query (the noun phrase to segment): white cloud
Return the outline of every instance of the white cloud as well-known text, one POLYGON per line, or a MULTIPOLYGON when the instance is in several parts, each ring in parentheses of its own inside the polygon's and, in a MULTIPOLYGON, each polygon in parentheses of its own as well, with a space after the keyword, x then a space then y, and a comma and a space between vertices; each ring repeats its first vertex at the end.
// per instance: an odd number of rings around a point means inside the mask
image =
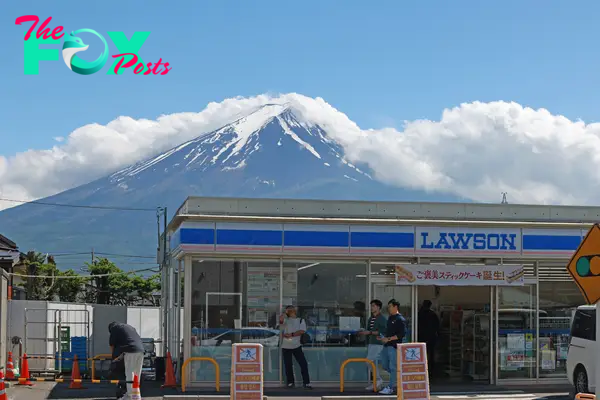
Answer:
MULTIPOLYGON (((0 157, 0 197, 30 200, 45 197, 109 174, 130 164, 145 159, 195 137, 223 126, 258 106, 268 103, 290 103, 303 118, 319 125, 344 146, 351 161, 367 163, 374 171, 377 179, 399 186, 456 194, 473 200, 499 202, 502 192, 508 192, 509 202, 569 204, 590 204, 600 200, 599 178, 600 156, 600 124, 588 124, 553 115, 545 109, 535 110, 514 103, 500 102, 463 104, 456 108, 444 110, 439 121, 420 120, 406 122, 403 129, 362 130, 346 116, 320 98, 314 99, 294 94, 228 99, 220 103, 210 103, 202 112, 172 114, 151 120, 120 117, 105 125, 91 124, 79 128, 66 137, 56 138, 57 144, 49 150, 23 152, 7 158, 0 157)), ((0 209, 15 205, 0 202, 0 209)))

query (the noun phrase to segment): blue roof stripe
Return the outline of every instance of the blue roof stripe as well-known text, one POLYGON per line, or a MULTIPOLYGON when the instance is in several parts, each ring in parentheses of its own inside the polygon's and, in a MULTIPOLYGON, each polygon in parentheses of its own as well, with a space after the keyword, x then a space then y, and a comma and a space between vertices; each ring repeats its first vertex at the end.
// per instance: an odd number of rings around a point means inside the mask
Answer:
POLYGON ((183 228, 178 231, 180 232, 179 241, 182 244, 198 245, 203 244, 209 244, 207 245, 215 244, 214 231, 213 229, 187 228, 183 228))
POLYGON ((392 232, 388 233, 384 232, 351 232, 351 247, 374 248, 414 248, 415 244, 414 233, 400 232, 392 232))
POLYGON ((260 246, 282 246, 283 242, 282 237, 282 231, 270 230, 244 230, 222 229, 217 229, 217 245, 237 245, 260 246))
POLYGON ((314 232, 308 231, 285 231, 284 236, 284 246, 309 247, 349 247, 349 232, 323 231, 318 231, 314 232))
POLYGON ((581 242, 581 236, 547 235, 523 235, 523 250, 530 250, 547 251, 576 250, 581 242))
MULTIPOLYGON (((174 233, 171 239, 171 247, 175 248, 179 245, 204 245, 265 246, 320 247, 348 247, 374 249, 413 249, 415 245, 415 237, 413 232, 364 232, 330 231, 301 231, 293 230, 284 232, 276 230, 216 229, 217 240, 215 242, 215 230, 210 228, 186 228, 182 227, 174 233)), ((524 251, 575 251, 583 238, 579 235, 554 235, 524 234, 522 238, 522 247, 524 251)))

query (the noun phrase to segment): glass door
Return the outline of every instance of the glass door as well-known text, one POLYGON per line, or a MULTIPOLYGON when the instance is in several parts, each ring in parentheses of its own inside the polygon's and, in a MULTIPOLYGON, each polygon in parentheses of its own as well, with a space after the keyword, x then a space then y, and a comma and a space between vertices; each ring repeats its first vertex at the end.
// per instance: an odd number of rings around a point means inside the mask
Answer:
POLYGON ((537 377, 537 340, 538 336, 537 319, 537 293, 535 284, 527 284, 523 286, 497 286, 497 307, 496 311, 497 333, 497 358, 496 362, 498 379, 531 379, 537 377))
POLYGON ((428 342, 429 364, 431 375, 437 382, 444 383, 470 381, 477 381, 483 383, 489 383, 493 374, 492 314, 493 290, 491 286, 418 286, 418 298, 419 314, 417 328, 419 340, 428 342), (428 334, 434 328, 436 324, 438 328, 437 336, 428 334), (421 310, 428 303, 431 311, 424 311, 421 315, 421 310))
POLYGON ((382 312, 387 318, 387 304, 389 300, 396 299, 400 304, 400 312, 407 322, 407 332, 404 341, 409 342, 413 341, 414 334, 413 323, 413 287, 409 286, 399 286, 394 284, 380 283, 374 283, 372 289, 372 299, 378 299, 384 304, 382 312))

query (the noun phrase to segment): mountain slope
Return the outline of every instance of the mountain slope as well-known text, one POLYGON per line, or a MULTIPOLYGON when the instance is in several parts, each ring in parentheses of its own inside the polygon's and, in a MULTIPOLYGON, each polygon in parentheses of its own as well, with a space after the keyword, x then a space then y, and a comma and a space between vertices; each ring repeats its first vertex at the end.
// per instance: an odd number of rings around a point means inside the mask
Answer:
MULTIPOLYGON (((102 209, 55 207, 27 204, 0 212, 0 225, 2 232, 18 243, 22 250, 34 249, 51 253, 84 252, 94 248, 96 252, 127 254, 155 255, 157 239, 156 214, 151 210, 158 206, 167 206, 172 214, 188 196, 213 196, 359 200, 449 200, 453 199, 389 187, 373 179, 367 167, 354 165, 345 159, 343 148, 336 142, 318 124, 305 120, 290 104, 265 104, 217 130, 203 134, 170 150, 142 162, 132 165, 106 177, 45 199, 45 202, 81 205, 126 207, 150 209, 150 211, 118 211, 102 209)), ((79 263, 79 259, 71 258, 72 263, 79 263)), ((129 261, 131 269, 136 264, 129 261)))

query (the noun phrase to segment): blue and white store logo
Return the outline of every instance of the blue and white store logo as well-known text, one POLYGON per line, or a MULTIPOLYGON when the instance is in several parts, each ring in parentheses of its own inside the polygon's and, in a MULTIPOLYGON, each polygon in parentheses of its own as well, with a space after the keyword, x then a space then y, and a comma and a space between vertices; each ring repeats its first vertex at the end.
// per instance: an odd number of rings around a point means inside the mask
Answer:
POLYGON ((513 230, 499 230, 495 231, 480 229, 455 229, 433 228, 429 229, 425 228, 417 228, 417 236, 416 240, 418 249, 434 251, 497 251, 508 252, 512 251, 519 252, 521 247, 521 237, 520 232, 513 230))

